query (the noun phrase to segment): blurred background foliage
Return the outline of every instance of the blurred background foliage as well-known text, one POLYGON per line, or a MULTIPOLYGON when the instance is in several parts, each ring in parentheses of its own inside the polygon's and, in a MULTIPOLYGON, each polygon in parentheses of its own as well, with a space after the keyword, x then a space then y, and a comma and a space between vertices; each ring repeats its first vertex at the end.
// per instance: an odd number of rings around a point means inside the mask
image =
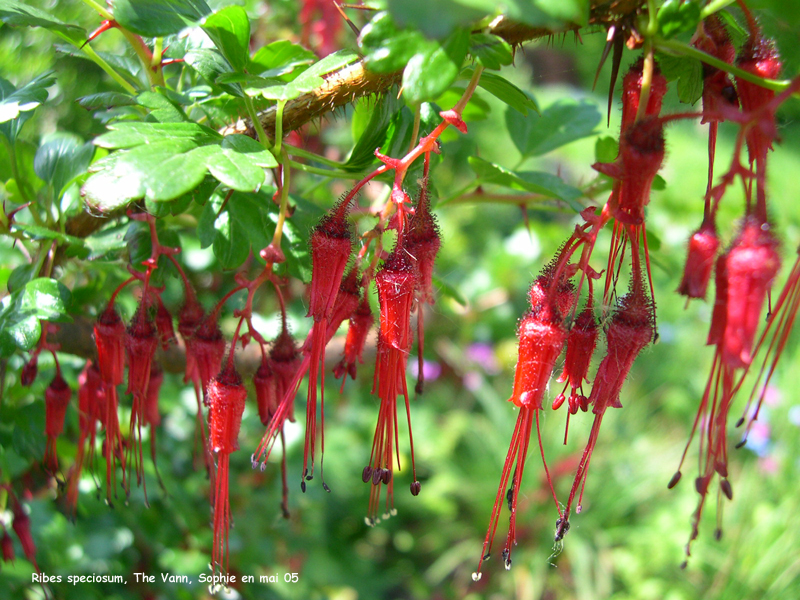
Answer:
MULTIPOLYGON (((572 35, 526 44, 503 74, 532 95, 544 110, 558 103, 583 102, 595 123, 592 134, 541 156, 522 157, 508 134, 512 110, 481 90, 474 105, 488 109, 468 112, 469 136, 448 136, 444 158, 433 173, 443 244, 436 276, 464 300, 441 294, 426 316, 428 381, 424 395, 411 399, 421 495, 413 499, 400 485, 396 515, 373 528, 364 525, 369 489, 360 479, 374 429, 378 403, 371 394, 371 358, 340 397, 329 377, 326 447, 330 495, 314 483, 301 495, 296 482, 302 459, 302 415, 286 429, 291 519, 281 518, 279 453, 264 472, 251 470, 249 456, 263 433, 253 402, 245 411, 239 451, 231 456, 231 567, 236 575, 278 575, 279 583, 238 585, 225 597, 346 600, 384 598, 691 600, 788 599, 800 597, 800 392, 796 386, 800 351, 796 333, 787 348, 767 404, 746 447, 731 454, 734 500, 718 508, 711 498, 687 570, 680 570, 697 496, 690 477, 671 492, 666 487, 683 451, 713 356, 704 343, 711 305, 676 296, 688 234, 700 224, 706 175, 706 129, 694 121, 669 125, 663 190, 655 191, 648 212, 660 339, 637 360, 621 397, 624 408, 607 414, 590 470, 583 507, 562 546, 552 543, 556 514, 534 451, 522 489, 514 567, 506 573, 496 555, 487 563, 479 585, 472 581, 516 414, 508 402, 516 357, 516 322, 526 309, 528 285, 577 223, 573 210, 554 201, 522 207, 492 198, 491 185, 480 194, 458 195, 473 177, 467 158, 476 156, 509 168, 557 173, 570 185, 581 186, 592 180, 599 138, 618 135, 617 94, 609 128, 603 119, 610 67, 604 66, 595 92, 590 89, 605 33, 584 31, 578 41, 572 35), (712 539, 717 518, 723 520, 722 540, 712 539), (286 573, 299 572, 298 583, 283 583, 286 573)), ((53 486, 29 502, 39 565, 47 575, 122 574, 128 584, 52 585, 58 598, 195 598, 209 594, 197 578, 208 570, 212 534, 207 479, 193 464, 194 396, 177 376, 169 376, 161 393, 163 423, 158 435, 159 467, 166 491, 159 490, 149 460, 150 509, 138 489, 111 509, 99 498, 90 474, 84 477, 76 520, 67 518, 53 486), (161 572, 192 577, 193 585, 161 582, 161 572), (135 571, 158 576, 154 584, 135 583, 135 571)), ((95 65, 64 51, 47 30, 0 27, 2 76, 19 85, 50 69, 57 75, 49 99, 22 132, 31 152, 42 137, 64 130, 89 141, 105 128, 74 101, 77 97, 117 88, 95 65)), ((44 472, 30 465, 44 454, 44 374, 28 390, 17 384, 23 357, 9 359, 0 418, 0 469, 33 489, 43 490, 44 472)), ((796 177, 800 166, 800 103, 792 99, 781 109, 781 140, 771 158, 769 181, 774 220, 783 243, 784 278, 800 238, 796 177)), ((568 443, 564 445, 564 409, 543 416, 543 440, 559 493, 566 494, 591 424, 587 414, 571 418, 568 443)), ((232 274, 220 270, 210 248, 200 249, 189 214, 167 221, 179 234, 186 261, 207 307, 231 286, 232 274)), ((800 72, 800 5, 773 0, 749 1, 768 34, 776 36, 788 77, 800 72)), ((253 21, 253 49, 273 39, 297 39, 297 5, 294 1, 248 2, 244 4, 253 21)), ((93 279, 72 293, 96 314, 121 276, 118 262, 92 264, 93 279)), ((357 104, 326 118, 319 136, 330 157, 343 158, 352 145, 351 119, 357 104)), ((5 598, 39 597, 41 589, 31 583, 32 565, 20 557, 0 570, 0 594, 5 598)), ((346 183, 303 174, 292 191, 325 208, 346 188, 346 183)), ((32 2, 64 20, 92 30, 99 20, 79 1, 32 2)), ((73 404, 59 446, 61 460, 68 465, 76 454, 77 412, 73 404)), ((276 305, 267 292, 260 297, 260 324, 268 338, 277 331, 276 305)), ((4 284, 23 258, 6 240, 0 246, 0 283, 4 284)), ((742 204, 734 189, 722 202, 723 231, 732 232, 742 204)), ((290 306, 291 326, 299 338, 308 331, 300 289, 290 306)), ((735 131, 723 125, 717 155, 717 172, 727 168, 735 131)), ((96 50, 127 53, 121 36, 112 31, 94 42, 96 50)), ((65 376, 74 390, 82 360, 64 355, 65 376)), ((180 304, 180 285, 169 280, 165 299, 171 308, 180 304)), ((687 111, 671 90, 663 112, 687 111)), ((690 475, 698 449, 692 447, 685 472, 690 475)), ((134 300, 122 298, 127 317, 134 312, 134 300)), ((39 373, 53 372, 44 355, 39 373)), ((341 42, 352 45, 352 35, 343 29, 341 42)), ((403 465, 408 463, 407 443, 401 443, 403 465)), ((624 64, 635 60, 637 53, 625 51, 624 64)), ((505 535, 505 511, 497 534, 505 535)))

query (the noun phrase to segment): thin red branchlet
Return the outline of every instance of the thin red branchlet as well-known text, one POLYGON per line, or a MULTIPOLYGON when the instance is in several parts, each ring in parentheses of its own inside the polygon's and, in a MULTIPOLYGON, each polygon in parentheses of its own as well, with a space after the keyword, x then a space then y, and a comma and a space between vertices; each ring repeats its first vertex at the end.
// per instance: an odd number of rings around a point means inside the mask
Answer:
POLYGON ((56 372, 54 377, 45 392, 45 408, 46 412, 45 423, 45 433, 47 437, 47 443, 43 462, 47 470, 54 474, 58 471, 57 438, 62 432, 67 408, 72 395, 72 390, 62 376, 59 364, 56 361, 56 372))
POLYGON ((387 485, 384 519, 394 513, 393 496, 395 457, 400 470, 397 419, 397 396, 402 395, 405 400, 409 428, 412 474, 411 493, 417 496, 421 487, 416 475, 409 400, 406 378, 407 358, 412 345, 411 318, 416 283, 414 266, 405 247, 405 230, 400 230, 394 250, 386 259, 375 277, 380 307, 380 331, 373 393, 377 393, 380 403, 378 419, 369 462, 362 472, 363 482, 372 482, 367 523, 376 524, 380 510, 382 485, 387 485))
POLYGON ((207 393, 209 409, 209 444, 213 452, 218 455, 217 465, 216 488, 214 496, 214 539, 212 555, 212 566, 214 570, 221 567, 227 574, 229 549, 228 540, 231 521, 231 514, 228 496, 229 474, 229 455, 239 448, 238 439, 247 393, 240 376, 233 366, 232 351, 231 356, 220 373, 209 382, 207 393))

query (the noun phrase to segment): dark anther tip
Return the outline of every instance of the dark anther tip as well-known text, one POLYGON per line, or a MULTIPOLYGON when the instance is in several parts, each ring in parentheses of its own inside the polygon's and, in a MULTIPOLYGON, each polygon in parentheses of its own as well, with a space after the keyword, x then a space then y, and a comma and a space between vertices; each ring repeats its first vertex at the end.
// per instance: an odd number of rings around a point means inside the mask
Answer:
POLYGON ((717 528, 714 533, 714 537, 716 541, 720 541, 723 535, 723 532, 721 528, 717 528))
POLYGON ((673 476, 669 482, 668 485, 668 489, 672 489, 673 488, 677 485, 680 480, 683 474, 679 471, 677 471, 673 476))
POLYGON ((745 446, 747 439, 745 438, 735 445, 735 449, 739 449, 745 446))
POLYGON ((305 480, 302 480, 300 485, 301 489, 301 490, 304 494, 306 491, 306 484, 305 480))
POLYGON ((410 490, 413 496, 417 496, 420 492, 421 488, 421 485, 419 481, 415 481, 410 484, 410 490))
POLYGON ((323 482, 322 486, 325 491, 329 493, 331 492, 331 490, 329 486, 324 482, 323 482))
POLYGON ((381 479, 383 483, 388 485, 391 480, 392 475, 392 471, 389 469, 384 469, 382 473, 381 479))
POLYGON ((720 487, 725 496, 730 500, 732 500, 733 496, 732 488, 730 482, 726 479, 720 480, 720 487))
POLYGON ((367 484, 370 480, 372 476, 372 468, 368 465, 363 469, 362 474, 362 481, 367 484))
POLYGON ((744 421, 744 417, 740 417, 742 418, 739 418, 735 425, 736 428, 740 427, 743 425, 744 421))
POLYGON ((383 473, 383 469, 379 468, 378 468, 373 471, 372 476, 372 482, 374 486, 376 486, 380 484, 382 480, 383 473))

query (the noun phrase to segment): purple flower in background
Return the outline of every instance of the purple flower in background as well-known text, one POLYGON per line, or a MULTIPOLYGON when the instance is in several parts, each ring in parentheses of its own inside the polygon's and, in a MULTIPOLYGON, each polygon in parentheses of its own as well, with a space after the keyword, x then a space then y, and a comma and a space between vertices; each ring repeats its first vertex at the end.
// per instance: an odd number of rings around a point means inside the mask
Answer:
POLYGON ((500 370, 499 364, 495 354, 494 347, 487 343, 481 342, 477 342, 468 346, 465 352, 465 358, 469 361, 480 365, 487 374, 497 374, 500 370))
MULTIPOLYGON (((423 375, 425 381, 433 381, 439 378, 442 372, 442 368, 439 362, 423 360, 423 375)), ((409 365, 410 374, 416 379, 418 379, 419 371, 418 363, 415 361, 409 365)))

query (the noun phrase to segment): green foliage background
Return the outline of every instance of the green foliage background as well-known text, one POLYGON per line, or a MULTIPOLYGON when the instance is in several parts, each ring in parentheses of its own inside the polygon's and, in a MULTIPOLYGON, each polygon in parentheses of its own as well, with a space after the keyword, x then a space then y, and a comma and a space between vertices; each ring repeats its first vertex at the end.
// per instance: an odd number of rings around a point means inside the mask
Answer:
MULTIPOLYGON (((525 310, 527 287, 577 222, 566 202, 546 201, 527 209, 528 229, 519 206, 498 200, 471 202, 459 195, 486 161, 519 172, 559 174, 574 190, 595 178, 590 166, 618 131, 616 98, 609 128, 602 117, 610 67, 603 68, 596 93, 590 85, 604 41, 603 33, 583 32, 581 45, 571 38, 529 43, 501 73, 531 95, 545 116, 526 119, 481 88, 466 115, 470 135, 445 137, 445 155, 433 172, 443 243, 436 276, 466 302, 441 293, 427 318, 428 360, 441 365, 441 374, 411 406, 422 494, 414 499, 405 492, 406 472, 398 473, 397 515, 372 529, 364 524, 369 489, 360 479, 374 428, 378 403, 370 393, 371 365, 338 396, 338 382, 329 382, 326 423, 327 480, 334 492, 326 495, 315 480, 302 495, 296 482, 302 460, 302 417, 287 430, 291 520, 280 515, 280 471, 276 455, 265 472, 251 470, 249 456, 263 432, 253 403, 246 408, 238 452, 231 456, 231 567, 237 575, 278 575, 279 584, 244 584, 229 595, 247 598, 463 598, 691 600, 788 599, 800 597, 800 499, 795 482, 800 478, 800 397, 795 370, 800 361, 797 334, 792 338, 775 379, 774 401, 760 413, 765 437, 732 454, 733 502, 724 502, 723 539, 714 542, 716 503, 710 500, 687 570, 679 570, 697 496, 691 483, 696 447, 691 448, 682 484, 670 492, 665 488, 680 459, 711 362, 711 350, 703 345, 711 306, 677 297, 687 235, 700 223, 706 174, 705 128, 692 121, 669 126, 663 190, 654 192, 648 215, 661 340, 637 361, 623 392, 623 408, 607 414, 590 471, 583 509, 561 547, 553 547, 555 512, 535 456, 524 481, 513 569, 505 573, 496 556, 486 564, 480 584, 472 581, 516 413, 508 402, 516 357, 515 323, 525 310), (299 574, 298 583, 283 583, 286 572, 299 574), (476 353, 476 343, 490 351, 491 361, 476 353), (545 135, 565 135, 548 146, 545 135), (558 81, 541 85, 542 72, 558 81), (561 69, 546 66, 558 58, 561 69)), ((159 490, 149 461, 150 509, 138 489, 111 510, 96 494, 91 478, 85 476, 76 520, 67 518, 53 488, 29 502, 40 567, 47 575, 120 574, 128 584, 52 585, 58 598, 196 598, 208 594, 196 577, 208 571, 212 532, 206 477, 192 466, 193 394, 173 375, 161 390, 163 423, 159 436, 159 467, 167 493, 159 490), (161 573, 189 574, 193 585, 162 583, 161 573), (135 584, 134 571, 158 576, 154 584, 135 584)), ((104 124, 74 102, 77 97, 119 89, 96 65, 66 52, 46 29, 0 27, 1 75, 19 86, 52 69, 55 78, 47 101, 24 127, 19 148, 28 155, 57 131, 72 133, 78 145, 105 132, 104 124)), ((53 366, 43 357, 33 389, 22 388, 17 377, 25 359, 19 352, 5 362, 5 391, 0 409, 0 467, 3 475, 40 485, 45 476, 30 465, 44 454, 44 390, 53 366)), ((770 201, 783 247, 785 277, 800 235, 796 177, 800 166, 799 103, 791 99, 781 111, 781 142, 770 157, 770 201)), ((201 247, 204 208, 195 206, 162 222, 179 240, 206 307, 233 285, 220 254, 201 247)), ((124 274, 123 259, 138 231, 125 225, 105 232, 110 242, 126 248, 113 257, 65 267, 64 279, 83 282, 71 290, 74 304, 95 315, 124 274)), ((543 439, 559 492, 566 494, 590 424, 586 414, 571 419, 568 444, 563 445, 564 412, 545 412, 543 439)), ((800 7, 775 0, 750 3, 779 44, 789 77, 800 72, 800 7)), ((467 2, 388 2, 399 23, 427 24, 426 35, 437 35, 473 18, 467 2), (449 7, 431 19, 427 6, 449 7)), ((246 3, 255 46, 297 33, 296 2, 246 3)), ((296 184, 298 237, 346 187, 345 182, 300 174, 296 184)), ((326 123, 322 140, 344 157, 360 134, 359 113, 376 101, 363 100, 326 123)), ((37 597, 41 589, 31 583, 32 565, 20 558, 0 570, 0 595, 7 598, 37 597)), ((98 18, 79 2, 32 3, 65 21, 93 30, 98 18)), ((6 237, 0 244, 0 284, 8 285, 25 259, 6 237)), ((60 459, 68 465, 76 453, 77 413, 73 404, 59 445, 60 459)), ((486 197, 543 183, 540 175, 513 182, 494 172, 486 197)), ((134 60, 120 35, 113 32, 101 36, 92 46, 134 60)), ((732 232, 742 204, 735 191, 723 201, 723 231, 732 232)), ((293 330, 299 338, 308 331, 301 293, 289 307, 293 330)), ((267 334, 276 332, 276 303, 264 292, 259 308, 267 334)), ((735 130, 722 127, 717 172, 727 167, 735 130)), ((65 376, 74 389, 83 360, 64 355, 65 376)), ((179 282, 167 276, 165 301, 173 309, 182 301, 179 282)), ((664 112, 686 111, 672 89, 664 112)), ((437 104, 451 106, 461 92, 447 91, 437 104)), ((0 156, 0 179, 8 182, 7 156, 0 156)), ((127 317, 134 313, 134 299, 121 297, 127 317)), ((81 210, 78 196, 64 210, 81 210)), ((289 273, 302 277, 302 261, 289 273)), ((497 535, 505 535, 505 511, 497 535)))

